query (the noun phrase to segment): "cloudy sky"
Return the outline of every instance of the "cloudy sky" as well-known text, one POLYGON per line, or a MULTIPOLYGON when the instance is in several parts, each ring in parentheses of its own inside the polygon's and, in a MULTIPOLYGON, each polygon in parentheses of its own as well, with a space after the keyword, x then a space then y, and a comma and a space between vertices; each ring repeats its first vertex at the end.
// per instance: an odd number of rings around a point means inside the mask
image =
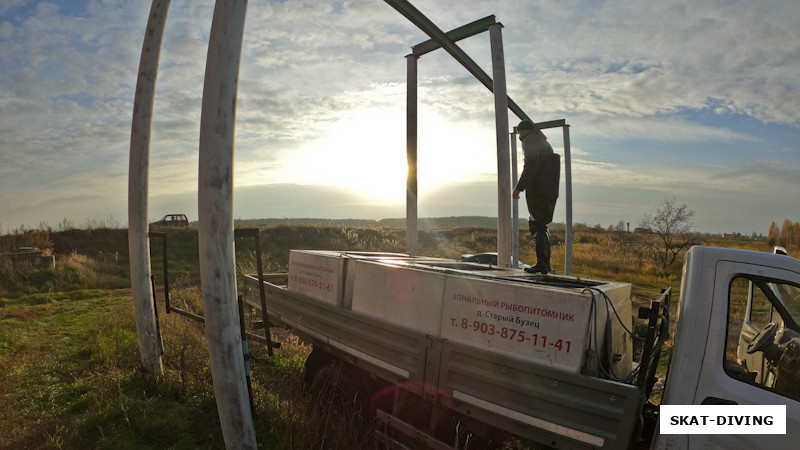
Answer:
MULTIPOLYGON (((536 121, 564 119, 570 124, 575 222, 610 226, 622 221, 634 224, 668 198, 693 208, 697 231, 767 233, 770 223, 800 219, 800 3, 795 0, 642 1, 418 0, 411 2, 445 32, 491 14, 502 24, 509 96, 536 121)), ((235 218, 304 217, 380 219, 405 216, 405 54, 428 37, 382 0, 251 0, 248 7, 238 97, 235 166, 235 218)), ((145 0, 3 0, 0 4, 0 230, 90 222, 127 223, 127 191, 131 117, 138 66, 150 2, 145 0)), ((493 95, 442 50, 423 56, 419 61, 420 154, 420 216, 497 215, 493 95)), ((199 124, 208 38, 214 0, 172 0, 157 83, 151 153, 149 218, 180 211, 196 221, 199 124)), ((487 73, 492 74, 488 32, 459 43, 487 73)), ((560 129, 546 131, 555 151, 564 152, 560 129)), ((566 219, 562 194, 554 221, 566 219)))

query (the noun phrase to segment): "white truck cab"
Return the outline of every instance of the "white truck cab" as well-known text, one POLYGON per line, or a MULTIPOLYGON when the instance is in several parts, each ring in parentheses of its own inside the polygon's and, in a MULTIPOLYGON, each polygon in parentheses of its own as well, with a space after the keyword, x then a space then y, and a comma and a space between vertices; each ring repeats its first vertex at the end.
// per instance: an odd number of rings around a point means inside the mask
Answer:
POLYGON ((797 322, 800 317, 800 261, 785 255, 705 247, 693 247, 687 256, 683 277, 675 337, 662 405, 786 405, 786 435, 738 435, 722 434, 654 435, 653 448, 679 448, 772 449, 793 448, 800 439, 800 332, 797 322))

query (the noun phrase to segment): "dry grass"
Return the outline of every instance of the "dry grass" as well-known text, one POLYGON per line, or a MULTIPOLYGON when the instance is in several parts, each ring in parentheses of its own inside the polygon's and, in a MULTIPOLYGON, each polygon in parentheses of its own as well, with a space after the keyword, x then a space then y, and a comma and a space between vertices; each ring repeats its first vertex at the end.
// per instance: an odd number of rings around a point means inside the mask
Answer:
MULTIPOLYGON (((202 325, 178 314, 165 314, 161 288, 157 294, 164 347, 164 375, 155 380, 140 373, 132 302, 126 286, 127 266, 125 233, 72 230, 66 234, 52 233, 52 238, 70 251, 60 254, 57 269, 21 273, 5 271, 0 274, 0 449, 119 448, 220 448, 224 446, 216 413, 205 336, 202 325)), ((283 345, 271 358, 262 344, 250 344, 255 357, 252 376, 257 439, 263 448, 298 449, 347 449, 372 447, 371 434, 352 415, 324 409, 331 402, 314 396, 303 388, 303 364, 311 348, 286 330, 273 330, 273 337, 283 345)), ((633 283, 635 297, 644 303, 655 297, 662 288, 672 284, 675 306, 679 297, 680 263, 663 272, 628 234, 594 230, 575 232, 573 274, 633 283)), ((285 271, 290 248, 384 251, 404 251, 405 231, 397 228, 305 227, 283 225, 261 230, 264 271, 285 271)), ((171 304, 198 314, 203 314, 197 273, 196 230, 181 230, 170 235, 171 304)), ((463 227, 420 231, 420 254, 456 258, 462 254, 496 250, 496 232, 487 228, 463 227)), ((244 271, 254 272, 254 251, 249 240, 237 240, 237 260, 244 271)), ((564 272, 563 231, 553 233, 553 266, 556 272, 564 272)), ((521 230, 520 260, 533 264, 536 258, 527 230, 521 230)), ((724 241, 713 243, 770 252, 764 242, 724 241)), ((154 273, 160 285, 160 245, 154 245, 154 273)), ((790 254, 798 256, 797 248, 789 248, 790 254)), ((521 448, 511 441, 507 448, 521 448)), ((252 312, 247 325, 252 328, 252 312)))

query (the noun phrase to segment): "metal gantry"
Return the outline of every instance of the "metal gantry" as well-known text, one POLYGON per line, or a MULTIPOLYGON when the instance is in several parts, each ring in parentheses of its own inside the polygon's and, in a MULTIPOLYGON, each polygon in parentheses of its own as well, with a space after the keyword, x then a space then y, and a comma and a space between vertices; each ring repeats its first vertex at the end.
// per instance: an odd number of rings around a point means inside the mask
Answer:
MULTIPOLYGON (((498 264, 504 267, 518 263, 518 235, 517 214, 512 213, 511 186, 516 177, 510 173, 509 140, 514 140, 514 132, 509 138, 507 109, 511 110, 521 120, 531 120, 527 115, 506 93, 504 56, 501 32, 502 25, 496 21, 494 16, 488 16, 445 33, 406 0, 384 0, 432 39, 412 47, 412 53, 407 56, 407 161, 408 165, 406 218, 407 234, 407 252, 415 255, 418 251, 418 197, 417 174, 418 136, 417 110, 418 96, 417 90, 418 78, 417 61, 423 55, 440 48, 444 49, 486 87, 494 93, 496 125, 498 173, 498 264), (494 80, 457 45, 457 41, 479 34, 490 30, 490 37, 494 80)), ((572 198, 569 126, 562 120, 536 123, 540 129, 562 127, 564 135, 566 208, 565 254, 565 273, 569 275, 572 269, 572 198)), ((515 212, 518 207, 514 201, 515 212)))

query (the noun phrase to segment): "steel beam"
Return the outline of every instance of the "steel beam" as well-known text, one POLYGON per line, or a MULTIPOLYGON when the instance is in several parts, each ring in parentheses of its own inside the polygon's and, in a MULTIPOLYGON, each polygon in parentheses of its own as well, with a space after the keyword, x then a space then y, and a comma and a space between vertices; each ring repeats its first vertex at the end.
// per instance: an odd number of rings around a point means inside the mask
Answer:
MULTIPOLYGON (((469 71, 474 76, 491 91, 494 92, 493 82, 490 76, 459 47, 454 43, 452 39, 406 0, 383 0, 388 4, 409 20, 434 40, 469 71)), ((512 99, 508 98, 508 107, 522 120, 531 120, 512 99)))
POLYGON ((512 254, 512 226, 511 222, 512 210, 511 203, 512 199, 509 145, 507 134, 509 128, 508 119, 508 101, 506 85, 504 54, 502 41, 501 24, 497 23, 490 26, 490 34, 492 61, 494 80, 494 99, 496 122, 497 174, 498 188, 498 266, 507 268, 511 266, 512 254))
MULTIPOLYGON (((518 199, 512 199, 512 268, 519 268, 519 252, 520 248, 519 239, 519 203, 518 199)), ((514 127, 514 131, 509 134, 509 137, 511 149, 511 183, 512 187, 516 186, 518 179, 518 163, 516 139, 516 127, 514 127)))
POLYGON ((565 238, 565 275, 572 275, 573 237, 573 229, 572 225, 573 215, 572 171, 571 170, 571 148, 569 126, 563 126, 563 134, 565 161, 564 171, 565 175, 566 211, 565 238))
MULTIPOLYGON (((496 23, 495 15, 491 15, 450 31, 446 33, 447 37, 454 42, 476 35, 488 30, 490 26, 496 23)), ((412 47, 412 54, 418 57, 442 47, 440 43, 433 39, 431 39, 412 47)))
POLYGON ((407 253, 415 256, 418 252, 418 173, 417 164, 418 156, 417 152, 418 140, 417 80, 417 65, 418 57, 411 55, 407 55, 407 121, 407 181, 406 214, 407 253))

